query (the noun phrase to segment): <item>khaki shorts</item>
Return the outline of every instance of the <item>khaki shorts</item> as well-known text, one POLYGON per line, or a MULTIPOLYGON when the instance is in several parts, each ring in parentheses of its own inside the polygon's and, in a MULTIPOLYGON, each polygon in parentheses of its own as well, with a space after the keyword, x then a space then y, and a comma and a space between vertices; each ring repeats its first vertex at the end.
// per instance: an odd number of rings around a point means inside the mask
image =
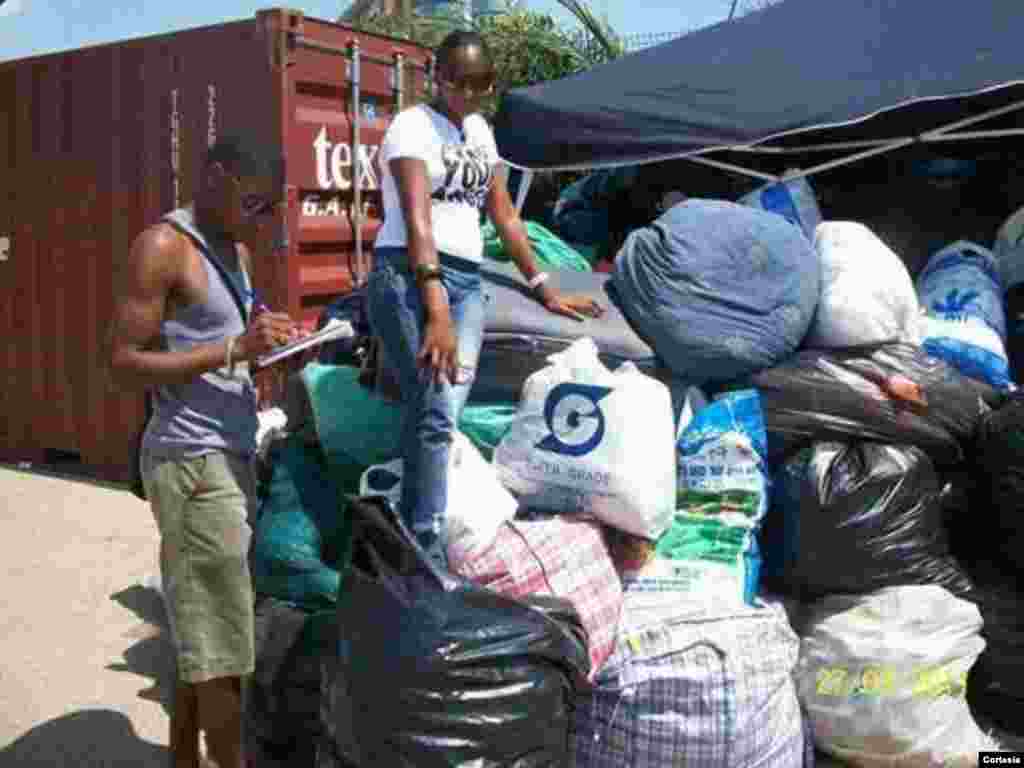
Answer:
POLYGON ((161 535, 160 556, 161 577, 177 659, 178 674, 181 682, 196 683, 223 677, 242 677, 254 672, 254 622, 253 595, 248 559, 251 536, 250 518, 255 502, 255 481, 251 462, 223 453, 211 453, 193 459, 173 460, 142 456, 143 481, 161 535))

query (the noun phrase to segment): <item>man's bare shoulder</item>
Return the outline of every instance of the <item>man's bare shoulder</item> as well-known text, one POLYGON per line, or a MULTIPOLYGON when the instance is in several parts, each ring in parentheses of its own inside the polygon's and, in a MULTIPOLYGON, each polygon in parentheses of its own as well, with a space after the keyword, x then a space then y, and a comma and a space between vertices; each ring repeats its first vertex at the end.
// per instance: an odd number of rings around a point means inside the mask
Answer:
POLYGON ((159 222, 142 231, 134 240, 130 253, 133 260, 144 259, 166 259, 170 257, 179 257, 184 251, 183 247, 185 240, 181 234, 170 225, 164 222, 159 222))
POLYGON ((186 271, 187 241, 169 225, 161 222, 153 225, 144 230, 136 237, 127 253, 119 260, 118 269, 122 276, 122 289, 137 293, 166 292, 173 289, 181 282, 186 271))

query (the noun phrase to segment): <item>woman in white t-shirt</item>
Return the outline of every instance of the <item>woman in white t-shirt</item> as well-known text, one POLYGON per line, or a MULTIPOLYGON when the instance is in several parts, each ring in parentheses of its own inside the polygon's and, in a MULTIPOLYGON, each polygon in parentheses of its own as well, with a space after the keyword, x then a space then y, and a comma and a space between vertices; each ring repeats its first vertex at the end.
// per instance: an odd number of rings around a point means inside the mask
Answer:
POLYGON ((587 297, 560 296, 545 283, 546 275, 537 269, 529 243, 508 193, 491 129, 478 111, 482 99, 493 91, 495 75, 484 40, 474 32, 461 31, 450 34, 437 49, 438 95, 431 104, 416 105, 397 114, 386 133, 380 154, 384 221, 375 243, 375 266, 368 285, 368 309, 374 333, 380 339, 384 357, 397 374, 406 411, 402 445, 404 465, 401 516, 433 560, 445 566, 444 515, 447 499, 447 468, 452 436, 472 384, 483 336, 484 310, 479 269, 483 251, 479 209, 486 208, 506 249, 520 269, 538 300, 553 312, 580 319, 601 316, 602 308, 587 297))

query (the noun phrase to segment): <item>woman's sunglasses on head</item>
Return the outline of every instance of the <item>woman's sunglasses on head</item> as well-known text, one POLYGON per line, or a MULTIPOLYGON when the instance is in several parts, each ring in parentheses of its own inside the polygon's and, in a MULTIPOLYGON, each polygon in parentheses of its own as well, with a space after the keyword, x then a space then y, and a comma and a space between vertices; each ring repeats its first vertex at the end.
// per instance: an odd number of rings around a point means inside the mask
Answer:
POLYGON ((493 77, 473 79, 464 78, 453 80, 440 80, 441 84, 466 96, 485 96, 493 93, 495 86, 495 82, 493 77))

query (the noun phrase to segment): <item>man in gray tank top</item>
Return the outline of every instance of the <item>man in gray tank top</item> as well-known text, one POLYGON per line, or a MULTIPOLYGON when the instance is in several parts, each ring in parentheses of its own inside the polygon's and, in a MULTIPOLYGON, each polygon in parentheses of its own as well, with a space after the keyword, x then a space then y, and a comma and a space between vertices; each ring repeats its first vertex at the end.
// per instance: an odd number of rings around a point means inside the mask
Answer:
POLYGON ((144 485, 161 535, 161 574, 177 656, 178 681, 171 718, 170 745, 175 766, 199 765, 199 731, 205 732, 209 758, 220 768, 243 767, 241 679, 254 671, 253 596, 247 562, 255 488, 252 459, 256 448, 257 406, 253 382, 242 364, 299 334, 288 316, 264 311, 250 318, 249 252, 241 240, 255 233, 257 217, 274 209, 282 187, 275 158, 266 148, 235 137, 220 139, 208 152, 195 203, 166 215, 138 237, 117 271, 108 361, 112 380, 123 389, 150 392, 153 411, 143 439, 140 461, 144 485))

